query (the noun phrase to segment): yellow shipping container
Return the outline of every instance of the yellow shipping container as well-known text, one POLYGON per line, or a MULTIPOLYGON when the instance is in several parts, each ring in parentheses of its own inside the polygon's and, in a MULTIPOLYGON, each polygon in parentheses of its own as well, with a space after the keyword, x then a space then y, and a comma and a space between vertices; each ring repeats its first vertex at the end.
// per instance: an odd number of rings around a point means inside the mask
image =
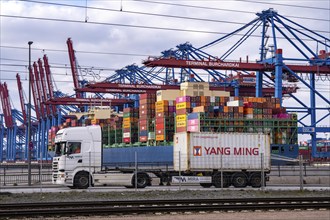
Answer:
POLYGON ((162 101, 157 101, 156 103, 156 107, 159 106, 159 107, 162 106, 168 106, 169 103, 168 100, 160 100, 162 101))
POLYGON ((176 123, 176 127, 186 127, 187 124, 186 121, 177 121, 176 123))
POLYGON ((178 122, 182 122, 182 121, 186 122, 187 118, 187 116, 185 115, 177 115, 176 118, 177 123, 178 122))
POLYGON ((167 113, 168 109, 168 106, 156 106, 156 110, 155 108, 156 113, 165 112, 166 111, 167 113))
POLYGON ((129 122, 124 122, 123 124, 123 128, 130 128, 131 127, 131 123, 129 122))
POLYGON ((181 103, 177 103, 176 105, 176 109, 183 109, 190 108, 190 102, 183 102, 181 103))

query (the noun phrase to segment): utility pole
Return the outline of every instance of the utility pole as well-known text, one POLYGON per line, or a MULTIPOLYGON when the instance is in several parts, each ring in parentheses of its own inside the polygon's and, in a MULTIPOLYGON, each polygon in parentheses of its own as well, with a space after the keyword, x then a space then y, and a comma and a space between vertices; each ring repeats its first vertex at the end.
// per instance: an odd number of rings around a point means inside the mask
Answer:
POLYGON ((28 185, 31 186, 31 152, 33 145, 31 138, 31 78, 30 78, 32 73, 31 62, 31 46, 33 42, 34 41, 30 41, 28 42, 29 48, 29 86, 28 105, 28 138, 27 142, 28 146, 27 145, 28 157, 28 185))

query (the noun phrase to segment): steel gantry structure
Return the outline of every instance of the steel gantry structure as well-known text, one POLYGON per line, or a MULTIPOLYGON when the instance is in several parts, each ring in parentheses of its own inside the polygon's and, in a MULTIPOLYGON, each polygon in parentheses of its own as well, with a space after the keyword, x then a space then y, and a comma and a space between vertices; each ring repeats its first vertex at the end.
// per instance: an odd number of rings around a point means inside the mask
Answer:
POLYGON ((297 103, 293 106, 285 106, 288 110, 299 113, 299 117, 298 121, 300 125, 298 132, 302 134, 310 134, 312 142, 312 155, 314 158, 323 157, 330 157, 330 152, 317 152, 316 143, 317 133, 326 133, 330 132, 330 125, 329 121, 330 115, 330 98, 319 92, 315 85, 316 77, 323 77, 323 79, 329 80, 330 72, 330 39, 319 34, 279 14, 274 9, 269 9, 257 14, 257 18, 240 28, 210 43, 194 50, 198 51, 225 42, 225 40, 235 35, 241 36, 238 41, 220 56, 198 57, 189 56, 177 57, 172 55, 172 53, 165 57, 156 57, 150 58, 143 63, 147 66, 152 67, 160 66, 163 67, 191 69, 225 70, 242 71, 248 75, 252 71, 256 71, 256 85, 255 96, 260 97, 265 96, 263 89, 269 86, 274 87, 274 97, 278 98, 282 101, 284 88, 283 81, 299 83, 299 87, 306 87, 309 91, 309 100, 303 100, 292 93, 287 94, 297 103), (241 61, 226 61, 226 58, 230 55, 250 37, 258 30, 262 29, 260 39, 261 43, 260 48, 260 58, 255 62, 241 61), (285 57, 278 41, 280 38, 285 40, 296 53, 296 57, 285 57), (305 41, 311 41, 323 48, 319 53, 314 52, 305 41), (268 57, 266 56, 270 49, 275 53, 268 57), (268 39, 273 39, 272 45, 268 44, 268 39), (325 122, 325 126, 320 126, 321 122, 325 122), (309 80, 305 80, 304 76, 308 76, 309 80), (309 122, 305 121, 309 116, 309 122), (289 64, 293 62, 300 64, 289 64), (319 104, 316 103, 317 96, 319 104))
MULTIPOLYGON (((201 81, 210 82, 210 90, 230 91, 233 96, 254 96, 259 97, 270 96, 278 98, 289 97, 296 102, 290 106, 282 103, 288 110, 299 113, 300 133, 307 133, 311 135, 313 153, 313 157, 329 157, 330 155, 316 152, 316 138, 318 132, 330 132, 329 126, 321 127, 319 123, 329 120, 329 97, 326 97, 317 90, 315 83, 317 77, 323 77, 329 79, 330 66, 329 53, 329 39, 297 23, 282 16, 272 9, 269 9, 257 14, 255 19, 238 29, 201 47, 195 47, 188 43, 178 45, 175 50, 171 49, 163 51, 159 57, 151 57, 143 62, 144 66, 130 65, 119 70, 102 82, 89 82, 79 79, 78 67, 71 39, 67 40, 69 56, 75 92, 75 96, 67 96, 59 91, 55 91, 52 84, 48 59, 44 55, 44 72, 40 58, 36 64, 35 62, 32 79, 38 77, 34 89, 34 107, 37 124, 35 133, 40 139, 35 141, 35 146, 40 145, 38 153, 46 152, 44 143, 46 142, 47 129, 52 125, 60 124, 65 111, 73 110, 78 111, 85 110, 81 106, 91 105, 109 105, 113 106, 133 103, 137 94, 167 89, 179 89, 179 83, 186 81, 201 81), (229 57, 251 38, 255 38, 257 30, 261 30, 259 53, 260 57, 254 62, 249 61, 248 56, 244 62, 241 58, 237 61, 228 60, 229 57), (115 94, 113 99, 86 98, 86 93, 110 93, 115 94), (310 97, 308 101, 301 99, 297 93, 298 86, 308 88, 310 97), (306 40, 313 42, 323 49, 320 53, 316 52, 305 43, 306 40), (208 49, 221 44, 228 46, 217 50, 217 56, 207 51, 208 49), (237 42, 228 44, 226 40, 238 36, 237 42), (285 56, 290 51, 299 52, 292 57, 285 56), (320 104, 316 105, 316 97, 318 97, 320 104), (219 50, 223 54, 218 54, 219 50), (282 84, 287 81, 287 85, 282 84)), ((0 115, 1 133, 7 133, 6 129, 2 129, 4 122, 8 121, 8 115, 0 115)), ((8 142, 8 140, 2 140, 2 145, 8 142)), ((22 114, 24 119, 23 107, 22 114)))

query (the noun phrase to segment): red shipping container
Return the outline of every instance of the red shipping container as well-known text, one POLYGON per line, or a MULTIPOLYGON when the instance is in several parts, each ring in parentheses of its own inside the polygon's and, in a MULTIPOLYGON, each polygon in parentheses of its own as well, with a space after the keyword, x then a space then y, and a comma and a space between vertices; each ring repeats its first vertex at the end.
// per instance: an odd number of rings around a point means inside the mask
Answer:
POLYGON ((170 114, 167 112, 157 112, 156 115, 156 117, 160 117, 163 118, 168 116, 170 114))
POLYGON ((178 115, 182 115, 187 113, 191 113, 191 109, 189 108, 187 109, 176 109, 176 114, 178 115))
POLYGON ((140 126, 145 125, 146 126, 148 122, 148 120, 142 119, 140 120, 139 121, 140 126))
POLYGON ((165 118, 156 117, 156 124, 164 124, 165 120, 165 118))
POLYGON ((148 136, 140 136, 139 139, 140 142, 147 142, 148 140, 148 136))
POLYGON ((140 131, 144 130, 148 130, 147 127, 148 129, 147 125, 140 125, 139 128, 140 131))
POLYGON ((123 138, 123 142, 126 143, 130 143, 131 142, 131 138, 123 138))
POLYGON ((163 129, 164 129, 164 123, 156 123, 156 130, 163 129))
POLYGON ((165 134, 165 130, 163 129, 158 129, 160 130, 156 130, 156 135, 164 135, 165 134))
POLYGON ((123 128, 123 133, 128 132, 132 131, 131 130, 131 128, 123 128))
POLYGON ((186 132, 187 131, 187 127, 177 127, 176 130, 176 132, 186 132))
POLYGON ((146 119, 151 118, 146 114, 142 115, 140 115, 139 118, 141 120, 148 120, 146 119))
POLYGON ((142 93, 144 94, 140 94, 140 100, 145 99, 156 99, 156 93, 142 93))

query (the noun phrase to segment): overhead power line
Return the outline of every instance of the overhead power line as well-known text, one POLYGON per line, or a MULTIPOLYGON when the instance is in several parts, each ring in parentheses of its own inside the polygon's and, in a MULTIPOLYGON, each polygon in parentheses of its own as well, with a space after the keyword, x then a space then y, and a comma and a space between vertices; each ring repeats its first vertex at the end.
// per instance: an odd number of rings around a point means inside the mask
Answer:
MULTIPOLYGON (((146 29, 159 30, 170 31, 187 32, 198 33, 207 34, 226 35, 229 33, 213 31, 196 30, 188 29, 172 28, 158 27, 154 26, 134 25, 122 24, 114 23, 98 22, 94 22, 90 21, 86 22, 81 20, 71 20, 67 19, 51 18, 33 17, 25 16, 12 15, 8 15, 2 14, 4 15, 0 15, 0 17, 12 18, 23 19, 40 20, 44 21, 65 22, 77 23, 90 24, 98 25, 117 26, 131 28, 139 28, 146 29)), ((231 35, 245 36, 245 34, 244 34, 235 33, 231 35)), ((250 37, 262 37, 259 35, 255 35, 251 34, 250 37)), ((302 39, 301 40, 309 41, 313 41, 315 40, 309 39, 302 39)), ((276 37, 279 39, 285 39, 287 38, 281 37, 276 37)), ((291 38, 294 40, 296 39, 291 38)))
MULTIPOLYGON (((157 1, 141 0, 134 0, 132 1, 144 2, 154 4, 158 4, 174 6, 185 7, 201 9, 214 10, 223 11, 243 13, 251 14, 255 14, 255 12, 241 10, 225 9, 210 7, 202 6, 190 5, 174 3, 162 2, 157 1)), ((324 21, 328 22, 328 20, 326 19, 316 18, 295 16, 289 15, 284 15, 282 16, 293 18, 302 19, 313 20, 324 21)), ((324 9, 323 7, 322 9, 324 9)))
MULTIPOLYGON (((153 16, 172 18, 180 19, 193 20, 211 22, 225 23, 232 24, 243 25, 246 23, 240 22, 228 21, 224 20, 206 19, 202 18, 190 17, 173 15, 163 14, 149 13, 145 12, 141 12, 126 10, 120 10, 105 8, 95 7, 87 6, 89 7, 76 5, 59 3, 48 2, 44 2, 31 0, 18 0, 21 1, 34 3, 43 4, 54 5, 59 6, 72 7, 85 9, 98 10, 115 12, 126 13, 142 15, 153 16)), ((245 13, 254 14, 255 16, 255 12, 243 11, 235 10, 212 8, 207 7, 207 9, 210 9, 227 11, 239 13, 245 13)), ((294 18, 305 19, 323 21, 329 22, 328 21, 327 19, 310 18, 306 17, 296 17, 294 18)), ((319 30, 315 30, 313 31, 328 33, 327 31, 319 30)), ((205 7, 201 7, 202 10, 205 7)), ((293 17, 291 16, 285 16, 288 17, 293 17)), ((171 3, 167 3, 165 4, 169 4, 171 3)), ((140 1, 143 2, 145 1, 140 1)))

